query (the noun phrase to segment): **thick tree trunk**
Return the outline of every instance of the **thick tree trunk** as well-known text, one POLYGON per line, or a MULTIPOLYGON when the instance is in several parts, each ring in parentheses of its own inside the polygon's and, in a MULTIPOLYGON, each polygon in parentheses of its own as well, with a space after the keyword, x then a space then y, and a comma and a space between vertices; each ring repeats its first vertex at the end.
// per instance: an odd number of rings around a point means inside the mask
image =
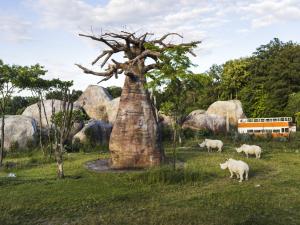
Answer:
POLYGON ((1 132, 1 142, 0 157, 0 167, 2 167, 3 160, 4 156, 4 136, 5 120, 5 115, 3 112, 2 117, 1 132))
POLYGON ((162 153, 159 141, 158 124, 155 118, 154 110, 151 103, 149 93, 144 87, 145 81, 145 77, 142 75, 133 77, 127 76, 123 88, 117 115, 113 128, 110 140, 109 147, 111 154, 111 167, 116 169, 121 168, 143 168, 158 165, 162 162, 162 153))

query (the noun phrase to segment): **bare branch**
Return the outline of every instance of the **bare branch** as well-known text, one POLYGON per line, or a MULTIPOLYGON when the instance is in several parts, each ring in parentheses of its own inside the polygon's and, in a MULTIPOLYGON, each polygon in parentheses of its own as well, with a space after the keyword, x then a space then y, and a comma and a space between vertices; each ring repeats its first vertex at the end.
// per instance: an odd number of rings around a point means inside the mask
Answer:
POLYGON ((74 64, 77 66, 81 69, 82 69, 84 73, 89 74, 95 75, 98 76, 103 76, 107 77, 110 76, 118 69, 116 65, 109 65, 105 72, 96 72, 89 69, 78 64, 74 64))
POLYGON ((183 38, 183 36, 177 33, 168 33, 166 34, 159 39, 158 40, 154 40, 154 43, 159 43, 163 42, 166 38, 172 35, 175 35, 181 37, 179 38, 183 38))
POLYGON ((101 65, 101 68, 103 68, 103 67, 112 55, 114 52, 109 52, 104 60, 101 65))

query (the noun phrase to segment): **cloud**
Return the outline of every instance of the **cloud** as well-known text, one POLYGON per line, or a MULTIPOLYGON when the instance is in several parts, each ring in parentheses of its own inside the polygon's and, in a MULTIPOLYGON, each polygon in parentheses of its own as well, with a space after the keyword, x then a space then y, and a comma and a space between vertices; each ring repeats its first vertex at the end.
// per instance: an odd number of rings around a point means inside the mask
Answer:
POLYGON ((240 12, 245 13, 244 18, 250 20, 252 28, 256 28, 265 27, 277 23, 283 23, 289 21, 300 21, 300 1, 296 0, 265 0, 263 1, 257 1, 248 3, 240 7, 240 12))
POLYGON ((15 15, 11 15, 0 11, 0 30, 1 36, 0 34, 0 39, 7 41, 14 42, 21 42, 31 40, 31 37, 29 36, 29 32, 28 32, 31 26, 31 23, 27 21, 22 19, 19 17, 15 15))
POLYGON ((133 31, 140 29, 144 31, 152 31, 159 35, 168 32, 175 32, 182 33, 187 37, 191 36, 200 39, 205 37, 197 36, 205 33, 210 28, 220 26, 228 21, 221 15, 217 15, 222 7, 210 1, 190 1, 182 0, 178 1, 168 0, 154 0, 150 1, 146 0, 111 0, 107 3, 103 5, 93 5, 81 0, 38 0, 33 4, 36 10, 41 16, 41 27, 56 28, 67 30, 73 32, 83 31, 90 32, 92 27, 95 32, 104 32, 108 30, 116 30, 125 29, 133 31))

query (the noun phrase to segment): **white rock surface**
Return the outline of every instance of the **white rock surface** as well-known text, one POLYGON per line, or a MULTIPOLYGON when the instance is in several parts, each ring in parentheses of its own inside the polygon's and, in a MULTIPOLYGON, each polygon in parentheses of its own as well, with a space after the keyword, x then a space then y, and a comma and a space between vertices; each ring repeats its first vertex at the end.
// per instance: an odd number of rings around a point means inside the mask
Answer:
MULTIPOLYGON (((33 118, 21 115, 7 115, 6 117, 5 115, 4 143, 4 147, 7 151, 8 150, 12 147, 11 146, 17 143, 19 149, 27 149, 28 147, 29 141, 31 145, 37 143, 37 139, 38 135, 37 130, 37 124, 35 120, 33 118)), ((2 120, 0 120, 0 128, 2 125, 2 120)), ((1 136, 1 129, 0 131, 0 138, 1 136)))
POLYGON ((87 114, 91 119, 100 120, 106 121, 112 123, 114 122, 117 114, 119 103, 120 98, 113 99, 106 89, 100 86, 96 85, 89 85, 79 98, 75 103, 76 106, 80 106, 83 107, 87 114))
MULTIPOLYGON (((48 119, 48 123, 51 124, 52 110, 52 100, 53 102, 53 106, 55 109, 55 113, 60 112, 61 110, 62 100, 50 99, 49 100, 45 100, 43 101, 44 103, 46 114, 47 115, 45 118, 45 114, 43 108, 42 109, 42 127, 45 128, 47 127, 47 121, 48 119)), ((35 119, 38 125, 39 125, 39 113, 38 104, 36 103, 27 107, 22 114, 22 115, 31 117, 35 119)), ((79 107, 74 105, 74 110, 80 109, 79 108, 79 107)))
POLYGON ((225 117, 213 114, 209 114, 209 115, 203 110, 195 110, 190 113, 187 118, 182 127, 185 128, 189 128, 195 130, 206 130, 204 129, 210 130, 216 132, 224 131, 226 127, 226 122, 225 117))
POLYGON ((207 115, 214 115, 221 116, 225 118, 228 116, 230 125, 235 126, 237 126, 238 120, 238 119, 243 118, 245 118, 245 114, 244 114, 241 102, 238 100, 231 100, 227 101, 217 101, 210 105, 206 112, 207 115))

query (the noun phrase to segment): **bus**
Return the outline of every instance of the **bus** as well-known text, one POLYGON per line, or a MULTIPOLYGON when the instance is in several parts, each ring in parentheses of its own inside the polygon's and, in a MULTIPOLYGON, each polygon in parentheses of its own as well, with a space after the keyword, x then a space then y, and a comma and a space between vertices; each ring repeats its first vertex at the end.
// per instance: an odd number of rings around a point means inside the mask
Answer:
POLYGON ((267 135, 268 133, 272 135, 272 137, 287 137, 289 136, 291 132, 296 132, 296 126, 293 122, 291 117, 275 117, 271 118, 249 118, 239 119, 238 122, 238 133, 244 134, 263 135, 267 135))

